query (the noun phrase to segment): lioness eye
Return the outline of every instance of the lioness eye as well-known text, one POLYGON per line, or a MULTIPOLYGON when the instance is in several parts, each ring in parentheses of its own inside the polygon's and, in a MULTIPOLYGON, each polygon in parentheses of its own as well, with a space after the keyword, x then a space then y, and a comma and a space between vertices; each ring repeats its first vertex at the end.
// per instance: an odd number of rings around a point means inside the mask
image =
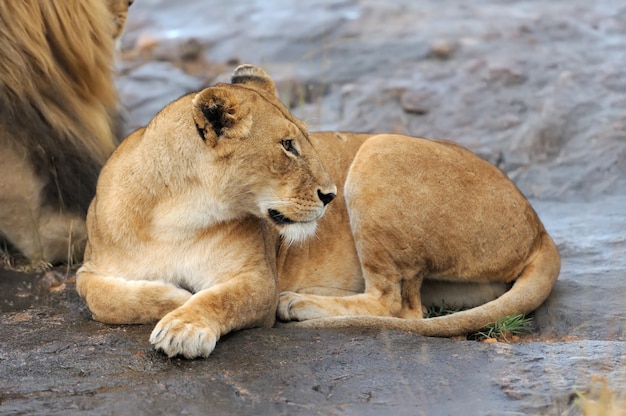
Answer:
POLYGON ((286 151, 298 156, 298 153, 296 149, 293 144, 293 140, 289 139, 285 140, 283 140, 282 139, 281 144, 286 151))

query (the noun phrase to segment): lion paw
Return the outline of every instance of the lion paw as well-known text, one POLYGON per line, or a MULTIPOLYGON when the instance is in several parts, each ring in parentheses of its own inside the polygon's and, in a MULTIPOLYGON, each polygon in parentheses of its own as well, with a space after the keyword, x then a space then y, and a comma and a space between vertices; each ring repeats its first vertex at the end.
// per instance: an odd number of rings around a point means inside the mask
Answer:
POLYGON ((36 260, 30 262, 26 264, 21 264, 14 267, 17 271, 24 272, 43 272, 48 271, 52 269, 52 264, 43 260, 36 260))
POLYGON ((312 295, 305 295, 294 292, 283 292, 280 295, 277 311, 278 318, 283 321, 301 321, 326 317, 330 316, 324 309, 316 305, 315 301, 309 298, 312 295))
POLYGON ((174 311, 161 319, 155 327, 150 337, 150 341, 156 349, 162 351, 171 358, 178 355, 182 355, 186 358, 208 357, 214 349, 219 336, 219 331, 209 325, 203 325, 199 322, 178 317, 177 311, 174 311))

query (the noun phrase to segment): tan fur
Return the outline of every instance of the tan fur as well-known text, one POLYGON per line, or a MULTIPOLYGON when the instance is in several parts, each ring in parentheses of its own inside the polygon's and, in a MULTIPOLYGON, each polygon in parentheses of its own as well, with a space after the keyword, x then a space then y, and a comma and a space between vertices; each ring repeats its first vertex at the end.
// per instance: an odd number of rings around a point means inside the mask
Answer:
POLYGON ((114 31, 113 35, 115 39, 119 39, 123 33, 126 23, 127 16, 129 7, 134 3, 134 0, 107 0, 108 9, 111 14, 113 18, 114 26, 114 31))
POLYGON ((369 326, 407 330, 430 335, 447 336, 471 332, 506 315, 531 312, 545 300, 559 275, 559 253, 526 199, 501 171, 454 143, 401 136, 342 133, 308 133, 276 99, 273 81, 260 69, 245 65, 234 72, 232 85, 220 85, 180 99, 161 111, 147 127, 125 140, 103 169, 88 217, 89 247, 85 264, 78 272, 77 288, 98 320, 113 323, 138 323, 159 320, 150 341, 169 355, 207 356, 220 336, 235 329, 272 324, 276 306, 279 319, 305 321, 294 325, 313 327, 369 326), (422 319, 422 304, 474 306, 491 301, 468 311, 433 319, 422 319))
MULTIPOLYGON (((532 312, 547 298, 559 274, 560 262, 558 251, 528 202, 511 181, 499 170, 460 146, 452 143, 395 135, 376 135, 365 139, 347 172, 342 200, 342 191, 319 222, 317 237, 282 252, 283 267, 278 269, 281 294, 277 315, 283 320, 299 320, 302 327, 332 327, 363 326, 405 330, 432 336, 454 336, 476 331, 504 316, 532 312), (452 307, 471 307, 486 301, 490 302, 469 310, 438 318, 422 319, 422 304, 452 307), (346 242, 348 232, 354 239, 354 244, 331 245, 339 236, 346 242), (507 288, 511 283, 513 288, 496 299, 507 288), (342 267, 349 264, 353 267, 347 270, 342 267)), ((345 148, 351 141, 362 142, 364 138, 344 135, 344 140, 337 140, 328 134, 312 134, 311 139, 332 177, 340 178, 346 174, 347 160, 336 171, 338 153, 328 147, 345 148)))
POLYGON ((33 262, 57 262, 79 257, 85 244, 84 216, 94 191, 98 171, 116 146, 117 95, 112 78, 114 38, 121 35, 129 2, 118 0, 75 0, 53 1, 21 0, 0 2, 0 123, 0 146, 3 150, 0 160, 0 237, 4 237, 33 262))
POLYGON ((334 327, 363 326, 405 330, 432 336, 454 336, 476 331, 504 316, 529 313, 545 302, 560 272, 560 258, 557 248, 526 199, 512 182, 498 169, 457 144, 397 135, 376 135, 341 133, 311 133, 310 138, 325 167, 338 186, 338 196, 318 223, 316 236, 300 243, 278 245, 277 257, 280 297, 277 315, 283 321, 298 320, 301 327, 334 327), (474 308, 444 317, 422 319, 424 305, 474 308))
MULTIPOLYGON (((181 98, 160 111, 146 128, 133 133, 118 147, 102 170, 87 219, 89 241, 84 264, 77 273, 77 289, 98 321, 110 323, 146 323, 158 321, 149 341, 170 356, 196 357, 209 355, 220 337, 233 330, 255 326, 273 326, 277 297, 274 233, 267 230, 269 223, 263 221, 275 210, 276 220, 289 218, 295 231, 286 233, 287 238, 300 238, 313 230, 308 226, 322 216, 325 206, 320 196, 336 192, 309 141, 303 124, 288 113, 273 94, 274 90, 266 91, 262 84, 250 79, 246 86, 221 84, 181 98)), ((245 66, 238 74, 244 77, 245 66)))

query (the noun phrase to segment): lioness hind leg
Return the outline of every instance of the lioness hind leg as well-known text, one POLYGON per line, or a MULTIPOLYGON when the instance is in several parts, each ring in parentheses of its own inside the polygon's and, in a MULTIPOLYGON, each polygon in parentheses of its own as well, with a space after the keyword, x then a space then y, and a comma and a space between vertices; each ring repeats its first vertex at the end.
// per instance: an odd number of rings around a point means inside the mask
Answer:
POLYGON ((156 322, 171 311, 181 306, 192 296, 190 292, 168 283, 158 281, 128 280, 123 278, 99 275, 79 269, 77 276, 77 290, 80 296, 84 299, 92 314, 94 320, 110 324, 139 324, 156 322))
POLYGON ((282 320, 306 320, 342 316, 356 316, 363 315, 408 318, 422 318, 422 307, 420 293, 423 279, 426 273, 423 245, 417 225, 407 217, 407 207, 412 207, 414 202, 411 198, 412 189, 395 189, 391 186, 395 173, 390 174, 390 168, 394 163, 375 165, 377 155, 359 157, 368 146, 367 141, 357 155, 350 169, 344 189, 350 220, 350 224, 365 284, 365 293, 342 297, 328 297, 289 292, 281 293, 277 315, 282 320), (387 182, 379 178, 389 178, 387 182))
POLYGON ((277 312, 278 318, 283 321, 300 321, 337 316, 364 315, 391 316, 386 305, 380 302, 378 297, 367 293, 343 297, 336 297, 306 294, 291 292, 283 292, 280 296, 277 312))
POLYGON ((365 279, 367 283, 365 293, 349 296, 325 296, 288 292, 283 292, 280 296, 277 314, 280 319, 286 321, 299 321, 337 316, 356 316, 363 315, 405 317, 421 317, 421 302, 419 298, 419 292, 420 280, 415 273, 410 274, 413 278, 405 279, 393 262, 389 262, 379 269, 384 273, 379 273, 366 264, 363 268, 365 279))

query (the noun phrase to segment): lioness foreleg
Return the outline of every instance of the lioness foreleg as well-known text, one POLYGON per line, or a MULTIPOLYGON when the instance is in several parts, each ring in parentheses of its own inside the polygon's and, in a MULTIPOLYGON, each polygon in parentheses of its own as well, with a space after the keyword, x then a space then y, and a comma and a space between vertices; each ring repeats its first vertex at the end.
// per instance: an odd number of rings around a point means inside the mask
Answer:
POLYGON ((169 313, 158 322, 151 335, 150 341, 157 349, 161 350, 170 357, 181 355, 187 358, 208 357, 215 347, 216 343, 221 336, 234 330, 259 326, 272 326, 274 322, 274 313, 276 302, 275 286, 269 283, 267 277, 260 275, 242 274, 193 295, 185 304, 169 313))
POLYGON ((160 281, 128 280, 123 278, 100 275, 79 269, 77 276, 77 291, 84 300, 92 313, 94 320, 110 324, 135 324, 152 323, 159 320, 169 312, 183 305, 192 295, 189 291, 179 288, 172 284, 160 281))

